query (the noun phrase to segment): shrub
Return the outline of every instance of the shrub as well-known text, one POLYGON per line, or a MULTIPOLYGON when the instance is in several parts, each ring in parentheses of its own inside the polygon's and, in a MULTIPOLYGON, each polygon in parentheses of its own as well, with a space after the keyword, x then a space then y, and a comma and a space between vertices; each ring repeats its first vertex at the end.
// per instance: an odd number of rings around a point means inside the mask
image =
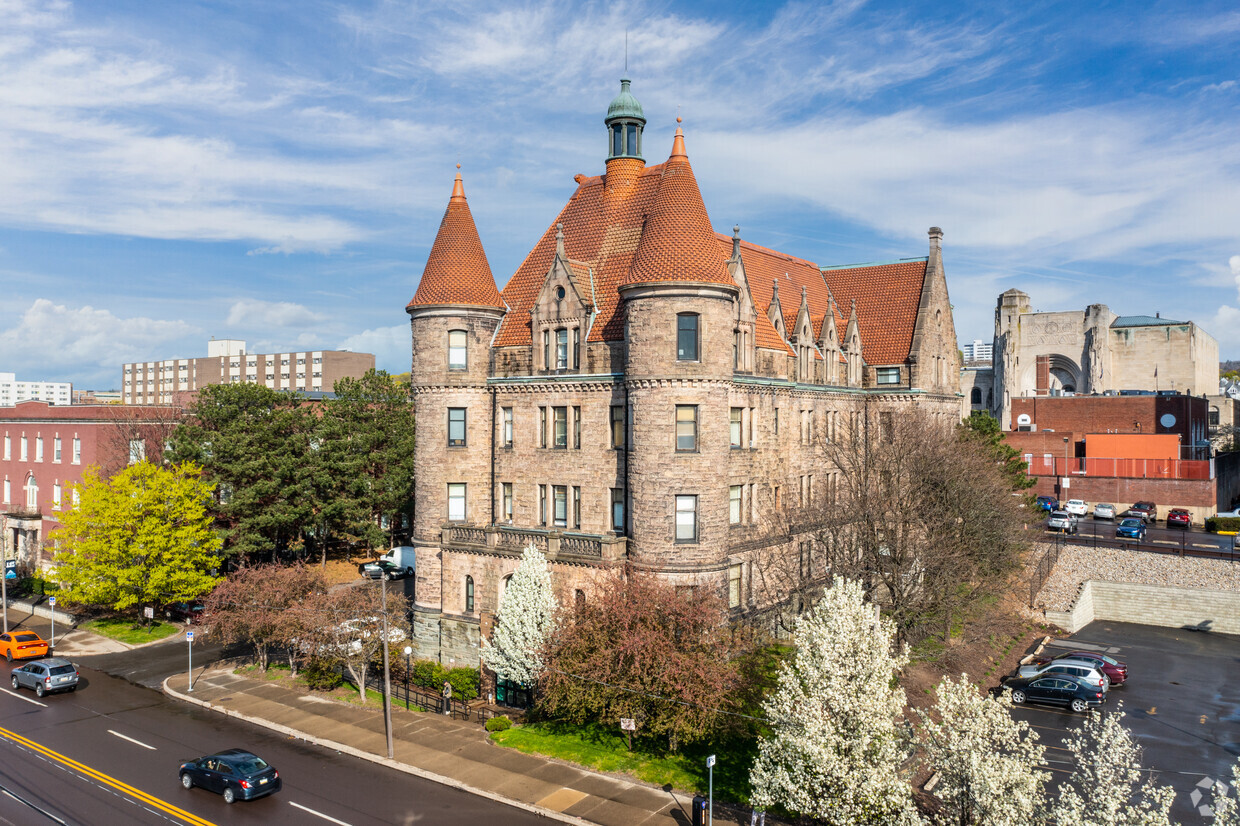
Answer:
POLYGON ((418 686, 434 690, 440 690, 447 673, 442 664, 433 660, 420 660, 413 662, 410 677, 410 682, 418 686))
POLYGON ((485 722, 485 729, 490 732, 499 732, 508 730, 512 725, 511 719, 504 715, 500 715, 489 719, 485 722))
POLYGON ((1231 531, 1231 532, 1240 531, 1240 517, 1207 517, 1205 524, 1205 529, 1210 532, 1231 531))
POLYGON ((300 673, 303 679, 308 687, 315 690, 333 690, 342 684, 343 678, 332 661, 318 658, 313 658, 300 673))
POLYGON ((478 697, 480 677, 479 670, 475 668, 459 667, 448 671, 445 679, 452 685, 454 699, 466 701, 474 699, 478 697))

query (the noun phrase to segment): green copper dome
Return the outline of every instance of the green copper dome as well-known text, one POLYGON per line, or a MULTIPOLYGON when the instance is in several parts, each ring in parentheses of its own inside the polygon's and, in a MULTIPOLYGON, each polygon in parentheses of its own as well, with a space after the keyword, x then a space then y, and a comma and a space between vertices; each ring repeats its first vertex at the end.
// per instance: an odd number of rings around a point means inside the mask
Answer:
POLYGON ((605 123, 618 118, 626 118, 640 121, 643 125, 646 121, 641 104, 630 92, 630 78, 621 78, 621 91, 610 103, 605 123))

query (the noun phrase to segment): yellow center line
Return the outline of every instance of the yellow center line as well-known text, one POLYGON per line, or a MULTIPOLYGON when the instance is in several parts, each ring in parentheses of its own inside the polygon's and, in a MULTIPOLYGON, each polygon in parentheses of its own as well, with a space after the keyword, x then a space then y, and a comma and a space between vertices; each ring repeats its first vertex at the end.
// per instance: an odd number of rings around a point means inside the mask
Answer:
POLYGON ((169 804, 160 799, 111 777, 13 732, 0 727, 0 737, 27 748, 101 783, 111 787, 144 803, 182 820, 192 826, 216 826, 213 823, 169 804))

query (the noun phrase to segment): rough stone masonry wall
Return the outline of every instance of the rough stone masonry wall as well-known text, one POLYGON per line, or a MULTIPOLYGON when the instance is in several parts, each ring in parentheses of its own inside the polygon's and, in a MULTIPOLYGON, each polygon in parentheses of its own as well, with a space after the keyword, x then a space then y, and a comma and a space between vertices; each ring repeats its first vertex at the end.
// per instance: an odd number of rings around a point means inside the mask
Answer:
POLYGON ((1173 556, 1144 552, 1066 546, 1062 549, 1057 566, 1036 598, 1038 607, 1044 609, 1046 619, 1073 632, 1096 618, 1163 626, 1177 627, 1211 621, 1211 630, 1240 634, 1240 564, 1226 561, 1173 556))

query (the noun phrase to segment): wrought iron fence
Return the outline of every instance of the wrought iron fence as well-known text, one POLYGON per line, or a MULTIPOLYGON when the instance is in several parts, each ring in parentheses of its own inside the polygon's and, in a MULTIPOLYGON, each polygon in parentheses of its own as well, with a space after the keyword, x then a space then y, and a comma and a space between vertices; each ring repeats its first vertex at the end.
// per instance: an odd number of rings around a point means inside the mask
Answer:
POLYGON ((1057 563, 1062 545, 1056 542, 1048 548, 1039 561, 1031 577, 1029 597, 1029 608, 1035 608, 1036 597, 1054 569, 1055 564, 1057 563))

